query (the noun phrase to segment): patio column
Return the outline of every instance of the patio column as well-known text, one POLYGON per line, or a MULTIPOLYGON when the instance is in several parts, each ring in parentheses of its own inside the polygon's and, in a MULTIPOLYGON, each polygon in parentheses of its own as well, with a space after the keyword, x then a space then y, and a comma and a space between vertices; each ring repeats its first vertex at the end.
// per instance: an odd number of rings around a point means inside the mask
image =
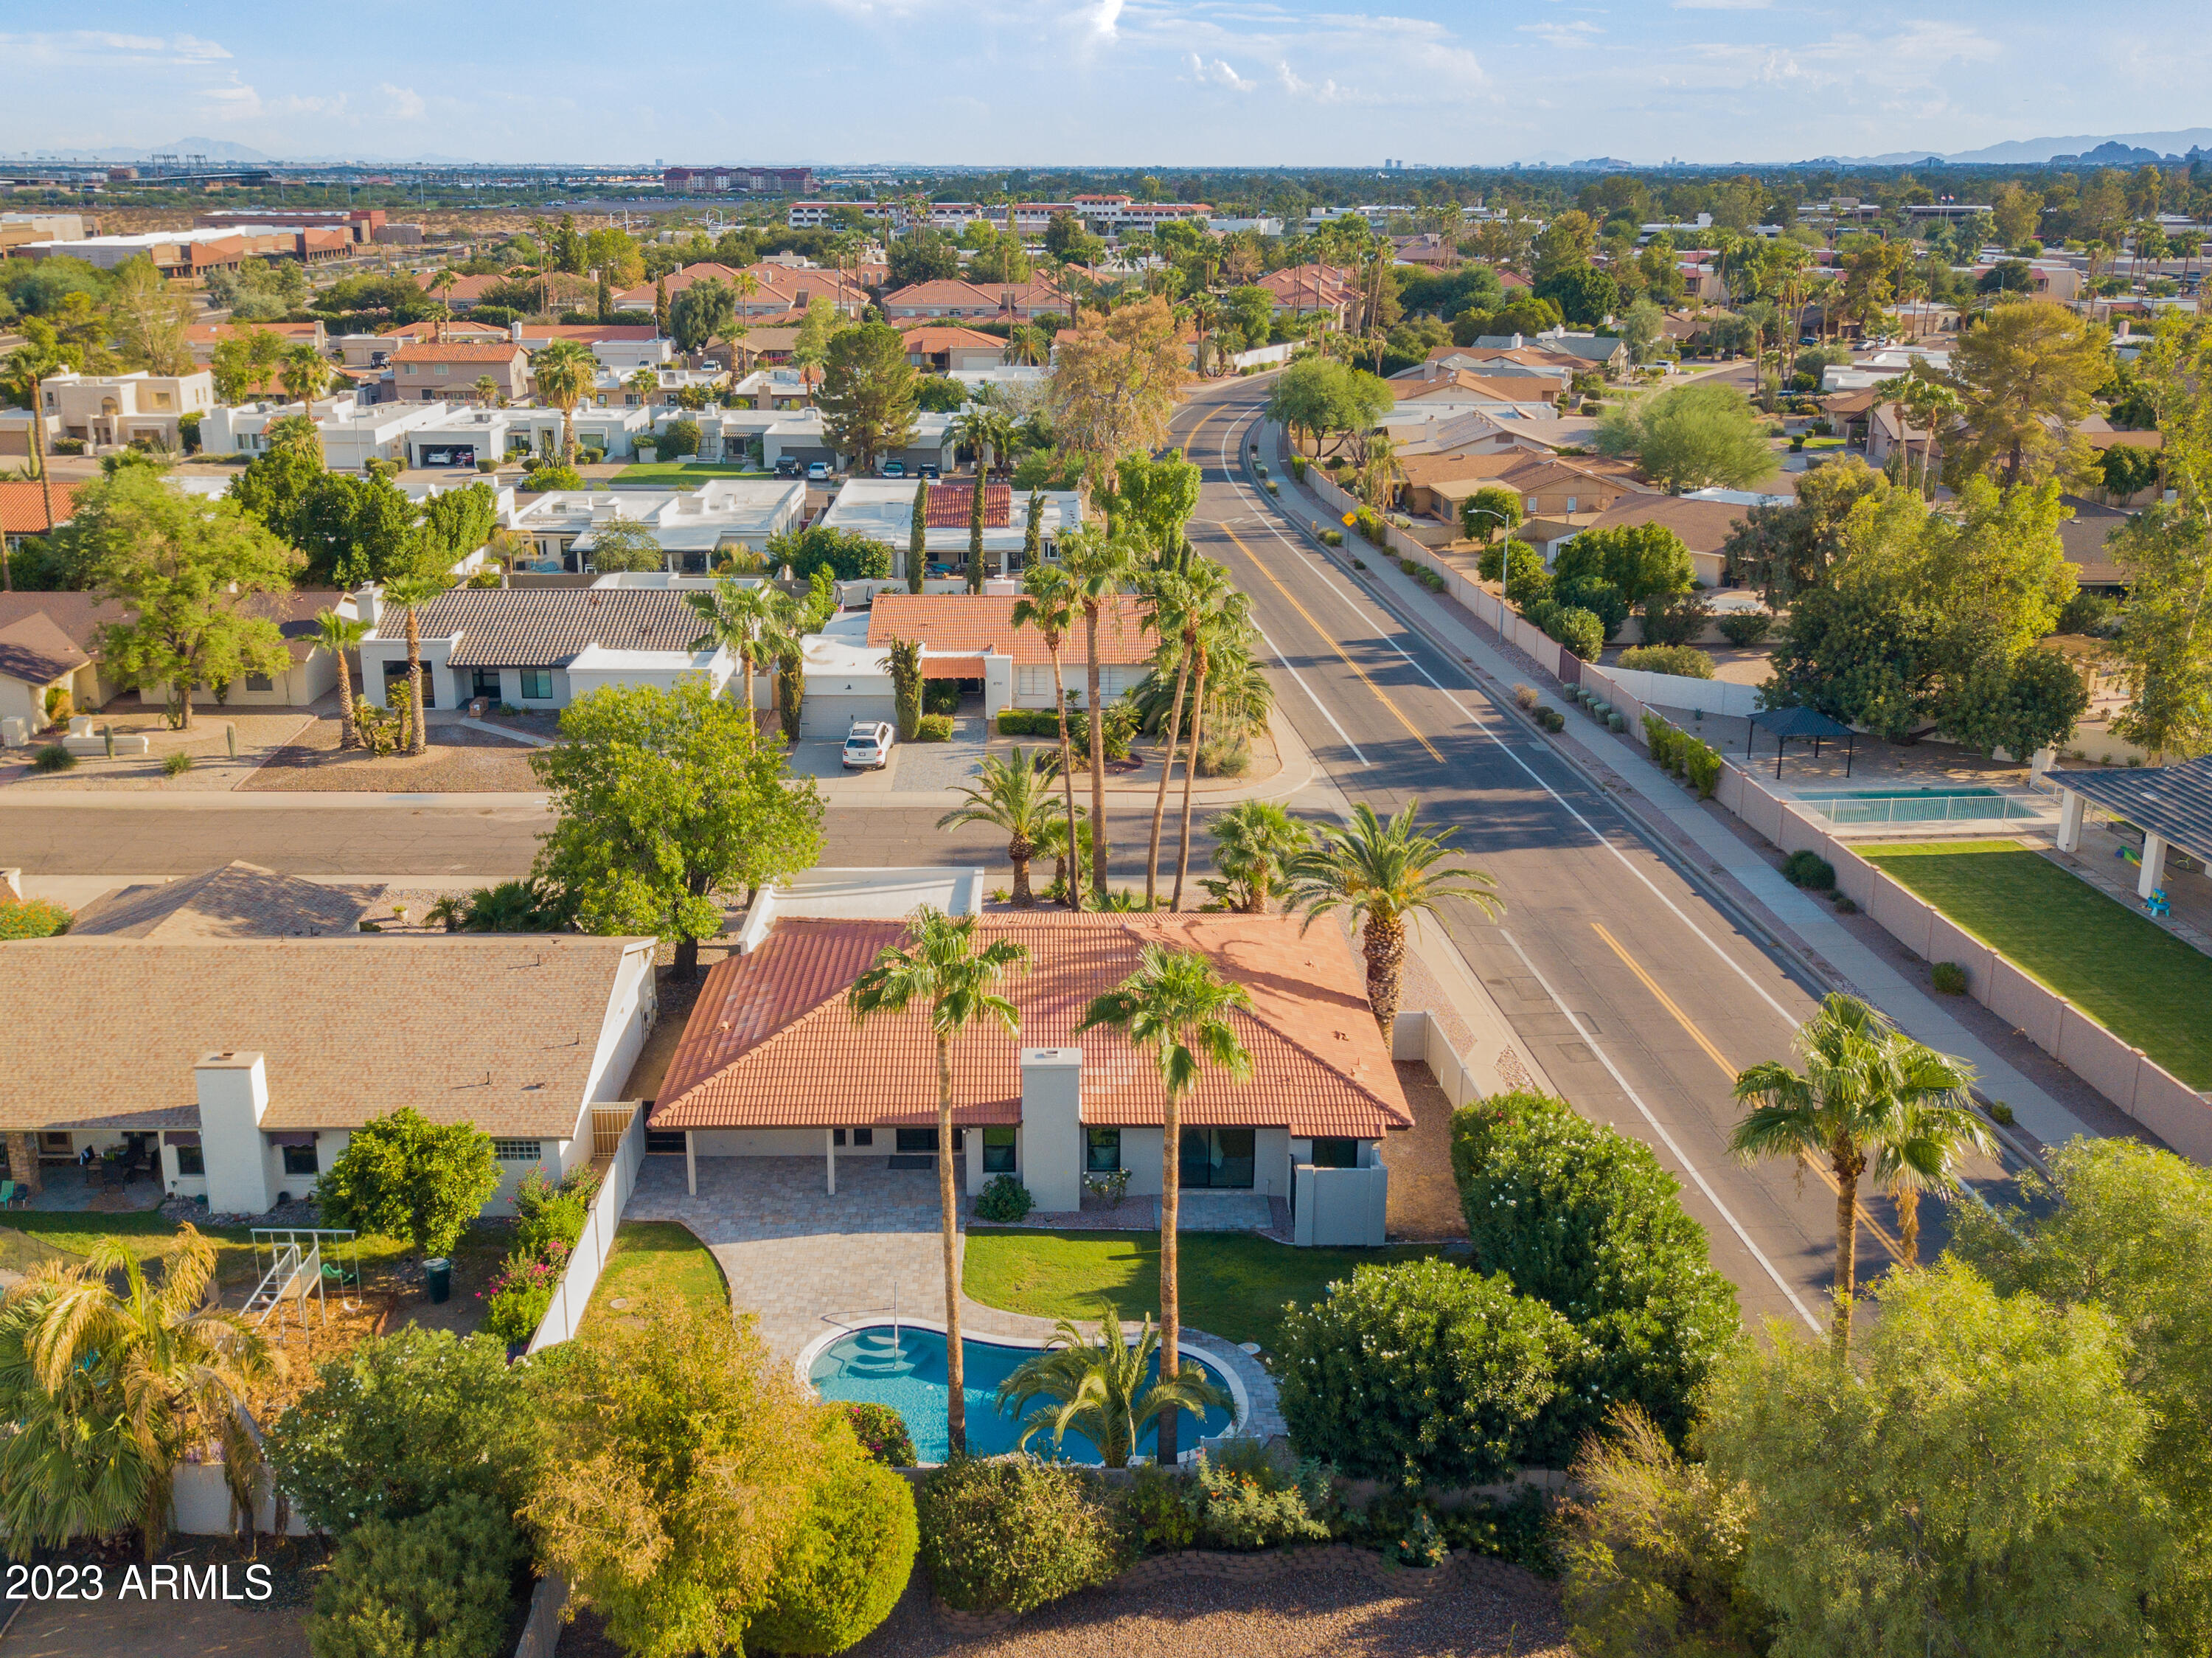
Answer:
POLYGON ((35 1133, 9 1131, 4 1137, 10 1178, 33 1193, 41 1191, 43 1185, 40 1169, 35 1133))
POLYGON ((828 1196, 836 1196, 836 1129, 824 1128, 828 1196))
POLYGON ((2070 853, 2079 850, 2085 814, 2085 798, 2078 792, 2069 789, 2062 791, 2062 811, 2056 844, 2058 850, 2070 853))
POLYGON ((696 1141, 695 1132, 688 1129, 684 1131, 687 1187, 688 1194, 696 1197, 696 1141))
POLYGON ((2142 855, 2141 869, 2137 889, 2139 897, 2148 900, 2154 890, 2162 887, 2165 856, 2168 844, 2164 838, 2155 834, 2146 832, 2142 855))

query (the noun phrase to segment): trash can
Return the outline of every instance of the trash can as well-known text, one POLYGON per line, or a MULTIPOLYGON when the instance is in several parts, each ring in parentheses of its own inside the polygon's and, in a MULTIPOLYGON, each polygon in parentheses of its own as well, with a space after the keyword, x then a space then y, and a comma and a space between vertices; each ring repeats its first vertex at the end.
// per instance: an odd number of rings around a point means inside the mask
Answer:
POLYGON ((450 1300, 452 1287, 452 1263, 448 1258, 429 1258, 424 1263, 429 1299, 433 1304, 443 1304, 450 1300))

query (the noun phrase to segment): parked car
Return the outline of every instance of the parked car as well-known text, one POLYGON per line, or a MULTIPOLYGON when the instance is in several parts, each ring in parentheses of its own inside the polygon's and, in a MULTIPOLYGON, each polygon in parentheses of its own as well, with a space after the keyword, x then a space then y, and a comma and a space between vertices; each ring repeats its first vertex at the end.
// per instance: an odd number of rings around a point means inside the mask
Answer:
POLYGON ((939 480, 941 477, 941 467, 936 463, 921 463, 917 469, 917 475, 920 479, 927 480, 939 480))
POLYGON ((826 462, 817 460, 807 464, 805 473, 807 480, 811 482, 827 482, 830 476, 830 469, 826 462))
POLYGON ((798 479, 801 472, 800 464, 794 457, 786 455, 779 457, 775 464, 775 472, 777 478, 798 479))
POLYGON ((908 475, 905 462, 897 459, 887 459, 881 463, 879 476, 889 479, 902 479, 908 475))
POLYGON ((845 769, 882 769, 887 765, 895 739, 894 728, 887 722, 856 721, 850 728, 842 750, 842 763, 845 769))

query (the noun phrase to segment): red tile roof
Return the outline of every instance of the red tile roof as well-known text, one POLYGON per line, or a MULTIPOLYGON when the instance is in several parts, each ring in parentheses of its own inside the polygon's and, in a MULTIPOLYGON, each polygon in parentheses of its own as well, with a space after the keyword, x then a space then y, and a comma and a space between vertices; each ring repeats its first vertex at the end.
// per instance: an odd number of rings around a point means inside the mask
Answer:
MULTIPOLYGON (((931 484, 925 499, 925 527, 965 527, 969 524, 973 504, 973 484, 931 484)), ((985 527, 1006 527, 1011 524, 1012 498, 1011 485, 1001 484, 986 484, 983 502, 985 527)))
MULTIPOLYGON (((41 483, 34 480, 0 482, 0 533, 11 535, 42 534, 53 527, 47 521, 41 483)), ((52 488, 57 521, 66 523, 72 514, 76 496, 86 480, 66 482, 54 480, 52 488)))
POLYGON ((424 362, 506 363, 525 353, 522 345, 511 340, 481 343, 455 343, 418 342, 406 344, 393 354, 393 360, 399 363, 424 362))
MULTIPOLYGON (((917 640, 930 652, 950 655, 996 651, 1020 665, 1048 665, 1051 659, 1042 636, 1034 627, 1013 625, 1014 597, 963 594, 915 594, 883 592, 872 602, 869 634, 870 646, 884 647, 898 639, 917 640)), ((1102 609, 1099 625, 1099 660, 1103 665, 1133 665, 1147 661, 1157 643, 1135 595, 1120 594, 1102 609)), ((1085 628, 1080 614, 1062 644, 1062 662, 1078 671, 1087 660, 1085 628)))
POLYGON ((998 337, 971 329, 921 320, 906 328, 903 337, 908 350, 933 352, 957 350, 989 349, 995 351, 1004 350, 1006 342, 998 337))
MULTIPOLYGON (((1020 1047, 1079 1046, 1084 1050, 1082 1121, 1099 1125, 1158 1125, 1164 1097, 1152 1064, 1110 1028, 1074 1033, 1088 1003, 1134 971, 1146 943, 1202 951, 1252 995, 1252 1009, 1231 1015, 1255 1070, 1242 1084, 1211 1073, 1181 1110, 1188 1126, 1286 1127, 1291 1135, 1372 1138, 1413 1125, 1390 1058, 1365 1003, 1362 970, 1334 928, 1301 932, 1296 917, 1202 915, 1081 915, 1042 911, 985 915, 978 935, 1016 939, 1030 951, 1027 970, 1003 978, 1000 988, 1020 1011, 1020 1036, 976 1030, 953 1043, 954 1121, 967 1126, 1020 1120, 1020 1047)), ((778 922, 754 952, 716 965, 695 1006, 649 1120, 655 1129, 871 1126, 933 1122, 936 1106, 935 1051, 924 1009, 854 1024, 849 986, 902 931, 902 922, 795 919, 778 922)))

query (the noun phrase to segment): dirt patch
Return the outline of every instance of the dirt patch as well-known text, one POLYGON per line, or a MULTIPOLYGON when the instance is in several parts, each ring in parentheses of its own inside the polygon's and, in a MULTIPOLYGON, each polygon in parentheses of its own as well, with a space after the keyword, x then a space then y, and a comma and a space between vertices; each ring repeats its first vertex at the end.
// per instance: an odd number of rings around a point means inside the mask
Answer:
POLYGON ((108 1658, 123 1652, 150 1658, 200 1658, 214 1653, 230 1658, 309 1658, 305 1622, 316 1582, 330 1559, 331 1545, 325 1539, 192 1538, 172 1534, 157 1553, 160 1564, 204 1572, 208 1568, 226 1569, 232 1593, 246 1593, 248 1566, 265 1568, 269 1596, 261 1601, 125 1598, 120 1592, 130 1567, 144 1564, 135 1538, 120 1548, 73 1547, 56 1557, 73 1564, 100 1565, 105 1592, 99 1600, 27 1602, 7 1633, 9 1658, 108 1658))
MULTIPOLYGON (((115 790, 179 793, 223 792, 240 787, 258 767, 314 723, 314 713, 302 707, 250 710, 196 708, 190 730, 172 730, 161 708, 143 706, 134 698, 112 701, 106 710, 91 714, 94 733, 111 729, 118 738, 143 735, 149 750, 144 756, 85 754, 66 772, 40 773, 25 769, 7 782, 11 788, 51 791, 115 790), (173 776, 164 770, 165 763, 178 753, 191 757, 191 768, 173 776), (232 753, 232 728, 235 728, 235 757, 232 753)), ((37 740, 40 746, 57 739, 44 735, 37 740)))
POLYGON ((537 747, 451 722, 430 723, 428 749, 422 755, 371 756, 361 750, 341 750, 339 722, 335 718, 317 719, 278 750, 240 787, 253 790, 348 792, 542 792, 542 788, 528 763, 537 747))
POLYGON ((1382 1158, 1389 1172, 1387 1232, 1390 1239, 1425 1241, 1466 1238, 1468 1234, 1450 1166, 1452 1106, 1425 1063, 1400 1061, 1394 1067, 1416 1123, 1411 1131, 1387 1136, 1382 1148, 1382 1158))

